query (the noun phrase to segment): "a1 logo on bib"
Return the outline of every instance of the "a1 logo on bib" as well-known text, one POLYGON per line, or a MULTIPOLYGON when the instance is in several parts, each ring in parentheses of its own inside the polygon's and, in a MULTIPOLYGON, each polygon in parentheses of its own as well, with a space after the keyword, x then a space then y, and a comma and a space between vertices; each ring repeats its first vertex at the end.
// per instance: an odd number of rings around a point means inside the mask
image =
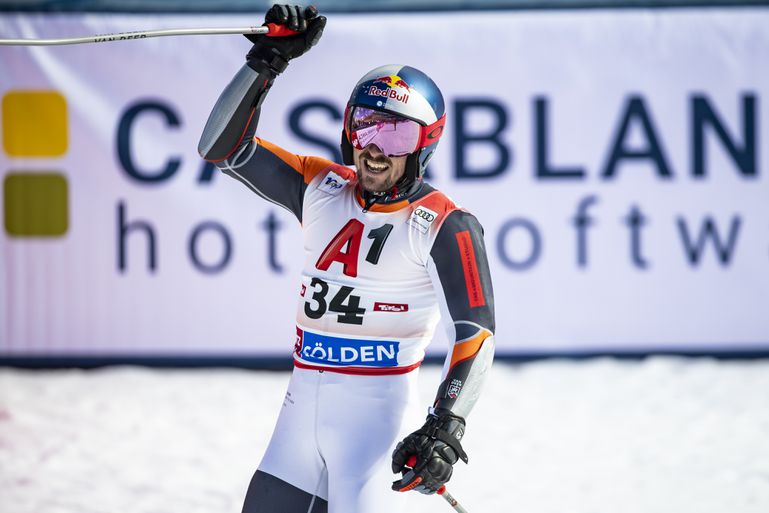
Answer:
POLYGON ((417 206, 413 212, 408 222, 411 225, 418 229, 421 233, 426 234, 428 231, 432 222, 436 220, 438 216, 437 213, 423 206, 417 206))
POLYGON ((349 182, 349 180, 343 178, 335 173, 336 172, 331 171, 324 177, 318 189, 324 192, 329 194, 334 195, 338 194, 349 182))

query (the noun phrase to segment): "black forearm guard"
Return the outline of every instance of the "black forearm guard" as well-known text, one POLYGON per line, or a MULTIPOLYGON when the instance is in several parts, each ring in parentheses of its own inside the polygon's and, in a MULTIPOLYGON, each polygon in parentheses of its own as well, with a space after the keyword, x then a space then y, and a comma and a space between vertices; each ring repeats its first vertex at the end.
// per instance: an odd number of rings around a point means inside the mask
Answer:
POLYGON ((255 132, 259 116, 260 107, 273 82, 275 76, 269 71, 257 72, 250 66, 243 66, 221 94, 209 117, 200 139, 198 147, 198 152, 204 159, 215 162, 227 159, 243 143, 249 141, 255 132))

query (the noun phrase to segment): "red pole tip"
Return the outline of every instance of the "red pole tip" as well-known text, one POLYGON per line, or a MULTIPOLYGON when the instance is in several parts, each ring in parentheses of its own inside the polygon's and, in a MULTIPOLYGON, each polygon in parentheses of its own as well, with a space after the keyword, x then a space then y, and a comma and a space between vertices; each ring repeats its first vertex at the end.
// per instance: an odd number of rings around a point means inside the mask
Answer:
POLYGON ((269 30, 268 37, 283 37, 292 36, 298 34, 298 32, 290 29, 283 25, 271 23, 266 24, 269 30))

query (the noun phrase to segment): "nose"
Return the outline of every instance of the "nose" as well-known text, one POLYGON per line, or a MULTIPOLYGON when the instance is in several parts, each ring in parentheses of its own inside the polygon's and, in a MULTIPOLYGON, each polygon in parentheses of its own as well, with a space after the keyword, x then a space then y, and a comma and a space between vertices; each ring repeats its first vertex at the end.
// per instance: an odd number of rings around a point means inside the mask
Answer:
POLYGON ((365 148, 364 150, 369 153, 372 157, 383 156, 385 156, 383 152, 377 145, 373 143, 369 143, 365 148))

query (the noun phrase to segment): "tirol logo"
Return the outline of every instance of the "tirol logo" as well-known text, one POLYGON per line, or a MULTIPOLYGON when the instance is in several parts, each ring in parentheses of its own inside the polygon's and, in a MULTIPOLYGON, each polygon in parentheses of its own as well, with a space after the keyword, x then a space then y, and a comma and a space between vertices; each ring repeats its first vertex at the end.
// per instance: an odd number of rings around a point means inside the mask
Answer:
POLYGON ((343 178, 337 174, 335 172, 331 171, 324 177, 321 183, 317 188, 322 191, 332 195, 336 194, 344 188, 349 182, 349 180, 343 178))
POLYGON ((408 223, 417 228, 421 233, 427 233, 432 222, 437 218, 438 214, 435 212, 423 206, 417 206, 413 212, 408 223))
POLYGON ((337 366, 393 367, 397 366, 397 358, 399 347, 399 342, 393 341, 367 340, 349 339, 322 335, 302 330, 297 327, 297 354, 305 361, 318 364, 337 366))
POLYGON ((375 302, 374 307, 374 311, 389 312, 404 312, 408 311, 408 304, 385 303, 379 302, 375 302))

